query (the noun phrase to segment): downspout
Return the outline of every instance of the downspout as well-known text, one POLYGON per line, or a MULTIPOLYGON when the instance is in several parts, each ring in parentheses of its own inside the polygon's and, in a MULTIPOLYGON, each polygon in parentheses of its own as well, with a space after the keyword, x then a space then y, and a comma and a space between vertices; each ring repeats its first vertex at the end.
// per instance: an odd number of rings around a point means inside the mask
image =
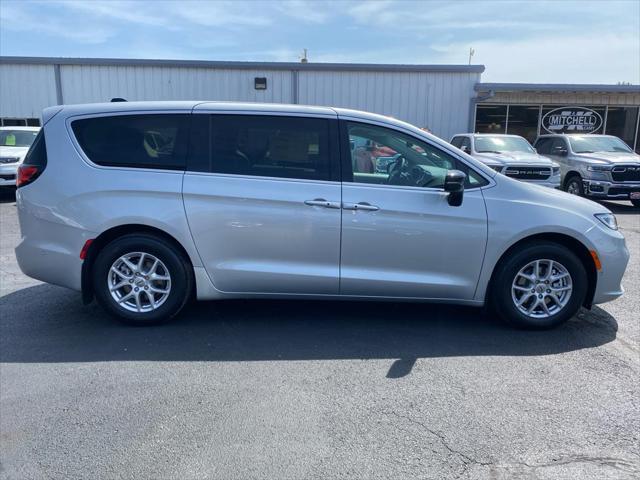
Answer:
POLYGON ((474 133, 475 126, 476 112, 476 105, 480 102, 482 102, 492 98, 496 95, 494 90, 490 90, 487 95, 474 97, 470 101, 469 124, 469 133, 474 133))

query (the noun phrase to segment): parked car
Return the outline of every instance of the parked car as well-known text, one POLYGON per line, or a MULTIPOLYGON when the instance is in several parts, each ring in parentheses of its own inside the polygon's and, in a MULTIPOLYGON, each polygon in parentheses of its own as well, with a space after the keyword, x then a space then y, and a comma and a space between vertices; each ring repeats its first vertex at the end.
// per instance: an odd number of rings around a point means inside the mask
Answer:
POLYGON ((596 199, 630 200, 634 206, 640 207, 640 155, 636 154, 625 142, 615 136, 590 134, 553 134, 542 135, 536 140, 535 145, 539 152, 549 156, 561 165, 563 187, 567 192, 596 199))
POLYGON ((95 297, 105 310, 131 323, 146 324, 167 320, 179 313, 189 299, 248 298, 410 300, 454 303, 475 306, 491 305, 502 318, 516 325, 534 328, 554 327, 571 317, 580 307, 617 299, 623 292, 621 281, 629 255, 613 214, 602 205, 552 189, 544 189, 503 176, 451 145, 407 123, 379 115, 337 108, 205 102, 142 102, 51 107, 43 111, 44 125, 19 172, 17 202, 22 238, 15 252, 22 271, 33 278, 82 291, 85 303, 95 297), (376 172, 367 164, 362 169, 351 157, 354 138, 364 138, 399 155, 386 172, 376 172), (157 155, 144 146, 147 132, 161 132, 167 146, 157 155))
POLYGON ((0 186, 15 186, 18 167, 23 160, 29 148, 35 139, 40 127, 0 127, 0 186))
POLYGON ((457 134, 452 139, 450 143, 499 172, 509 177, 524 181, 533 183, 552 188, 560 188, 560 166, 547 158, 538 154, 525 138, 516 135, 494 134, 457 134))

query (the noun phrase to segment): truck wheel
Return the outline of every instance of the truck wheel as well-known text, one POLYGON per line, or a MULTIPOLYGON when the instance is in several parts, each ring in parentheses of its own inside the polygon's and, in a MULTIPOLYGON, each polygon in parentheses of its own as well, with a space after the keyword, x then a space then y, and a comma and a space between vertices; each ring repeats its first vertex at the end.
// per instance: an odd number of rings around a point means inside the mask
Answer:
POLYGON ((565 191, 571 194, 580 196, 584 196, 584 190, 582 180, 579 174, 574 174, 568 178, 565 183, 565 191))
POLYGON ((110 242, 99 252, 93 265, 92 280, 97 301, 106 311, 126 323, 141 325, 150 325, 164 322, 176 316, 185 305, 190 297, 193 284, 192 268, 189 262, 172 244, 161 238, 143 233, 125 235, 110 242))
POLYGON ((500 265, 495 273, 491 289, 491 304, 502 319, 516 327, 532 329, 546 329, 555 327, 565 322, 577 312, 583 303, 587 292, 587 274, 584 266, 578 257, 567 248, 559 244, 547 242, 526 245, 512 254, 500 265))

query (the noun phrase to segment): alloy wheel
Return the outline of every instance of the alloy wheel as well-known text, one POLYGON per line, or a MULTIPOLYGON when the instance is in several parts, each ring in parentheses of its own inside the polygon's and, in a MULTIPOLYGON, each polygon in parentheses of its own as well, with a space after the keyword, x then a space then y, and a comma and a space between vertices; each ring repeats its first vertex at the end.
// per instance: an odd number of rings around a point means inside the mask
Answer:
POLYGON ((566 267, 554 260, 546 259, 539 259, 529 263, 519 270, 512 283, 511 293, 513 302, 519 311, 530 318, 541 319, 550 317, 560 312, 568 303, 573 291, 573 282, 571 276, 566 267))
POLYGON ((107 280, 109 292, 116 303, 126 310, 139 313, 154 311, 160 307, 167 299, 171 291, 171 276, 165 264, 158 258, 151 254, 144 252, 132 252, 121 256, 113 263, 109 271, 107 280))

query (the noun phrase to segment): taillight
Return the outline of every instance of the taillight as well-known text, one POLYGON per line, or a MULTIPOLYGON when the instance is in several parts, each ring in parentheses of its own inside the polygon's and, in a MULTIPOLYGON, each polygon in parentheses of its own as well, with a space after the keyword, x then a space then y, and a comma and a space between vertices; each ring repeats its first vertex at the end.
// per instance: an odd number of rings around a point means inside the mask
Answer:
POLYGON ((42 170, 38 166, 32 165, 27 165, 21 164, 18 169, 16 185, 18 188, 26 185, 34 181, 38 177, 42 170))

